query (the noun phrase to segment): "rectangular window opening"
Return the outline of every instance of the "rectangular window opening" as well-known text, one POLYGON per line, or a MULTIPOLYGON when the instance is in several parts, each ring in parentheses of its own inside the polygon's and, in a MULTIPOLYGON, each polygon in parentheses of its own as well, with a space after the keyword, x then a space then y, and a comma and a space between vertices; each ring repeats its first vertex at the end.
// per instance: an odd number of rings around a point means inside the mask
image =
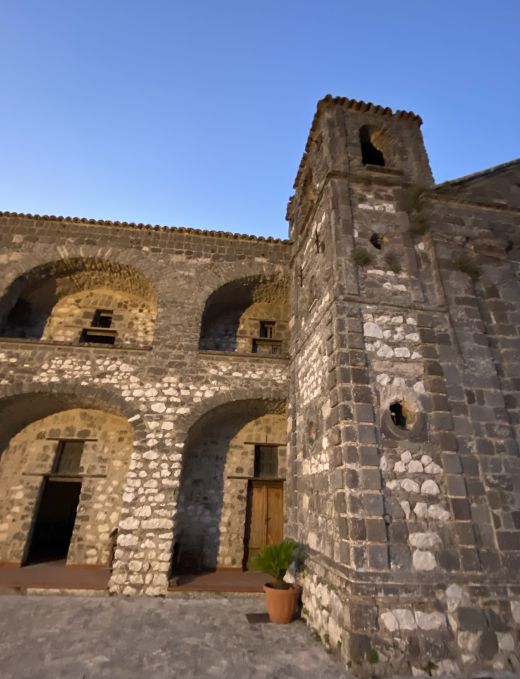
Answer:
POLYGON ((60 476, 78 476, 80 468, 82 454, 85 442, 84 440, 61 440, 58 444, 53 473, 60 476))
POLYGON ((99 328, 110 328, 112 324, 113 318, 113 311, 105 309, 96 309, 93 318, 92 323, 92 327, 99 328))
POLYGON ((260 335, 259 333, 260 338, 273 339, 274 335, 275 323, 274 321, 260 321, 260 335))
POLYGON ((271 445, 255 445, 254 466, 254 478, 278 478, 278 447, 271 445))

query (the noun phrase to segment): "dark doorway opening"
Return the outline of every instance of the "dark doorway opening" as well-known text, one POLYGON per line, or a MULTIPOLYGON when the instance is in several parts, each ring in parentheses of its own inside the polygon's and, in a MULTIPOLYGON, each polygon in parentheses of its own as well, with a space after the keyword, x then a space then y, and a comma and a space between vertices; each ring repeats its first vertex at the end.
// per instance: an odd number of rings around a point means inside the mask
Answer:
POLYGON ((32 536, 26 560, 26 565, 36 563, 66 560, 73 532, 81 488, 81 481, 46 479, 43 488, 37 512, 32 536))

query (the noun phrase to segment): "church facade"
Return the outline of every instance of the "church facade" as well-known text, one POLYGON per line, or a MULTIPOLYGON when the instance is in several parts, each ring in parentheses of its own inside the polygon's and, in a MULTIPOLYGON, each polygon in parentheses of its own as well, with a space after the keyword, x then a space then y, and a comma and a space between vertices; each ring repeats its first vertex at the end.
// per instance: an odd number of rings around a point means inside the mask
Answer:
POLYGON ((339 652, 354 674, 422 674, 519 669, 520 625, 520 160, 438 185, 434 184, 416 115, 346 99, 327 97, 319 102, 287 211, 291 240, 73 218, 0 213, 0 566, 11 568, 48 560, 111 569, 110 592, 164 596, 175 573, 228 568, 244 569, 261 546, 289 535, 307 546, 303 580, 303 615, 329 648, 339 652))

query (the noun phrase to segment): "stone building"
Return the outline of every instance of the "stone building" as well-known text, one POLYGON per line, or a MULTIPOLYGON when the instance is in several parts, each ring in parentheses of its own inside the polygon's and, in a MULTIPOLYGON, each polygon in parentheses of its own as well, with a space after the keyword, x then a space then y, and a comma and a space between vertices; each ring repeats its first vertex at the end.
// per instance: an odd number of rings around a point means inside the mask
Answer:
POLYGON ((290 240, 72 218, 4 213, 0 215, 0 563, 13 566, 48 559, 66 559, 67 564, 111 565, 111 593, 164 595, 173 571, 247 567, 249 557, 266 542, 290 535, 307 545, 302 614, 356 674, 430 674, 488 669, 518 670, 520 639, 520 334, 520 160, 435 186, 422 140, 418 115, 330 96, 319 102, 288 209, 290 240))

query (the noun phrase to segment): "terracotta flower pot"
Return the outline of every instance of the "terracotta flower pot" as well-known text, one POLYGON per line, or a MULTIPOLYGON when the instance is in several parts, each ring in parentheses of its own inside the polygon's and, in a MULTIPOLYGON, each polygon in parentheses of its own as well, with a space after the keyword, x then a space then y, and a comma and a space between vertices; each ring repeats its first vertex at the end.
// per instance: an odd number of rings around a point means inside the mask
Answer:
POLYGON ((297 586, 291 585, 286 589, 277 588, 269 583, 265 583, 264 588, 267 611, 271 622, 278 624, 287 624, 293 619, 300 590, 297 586))

